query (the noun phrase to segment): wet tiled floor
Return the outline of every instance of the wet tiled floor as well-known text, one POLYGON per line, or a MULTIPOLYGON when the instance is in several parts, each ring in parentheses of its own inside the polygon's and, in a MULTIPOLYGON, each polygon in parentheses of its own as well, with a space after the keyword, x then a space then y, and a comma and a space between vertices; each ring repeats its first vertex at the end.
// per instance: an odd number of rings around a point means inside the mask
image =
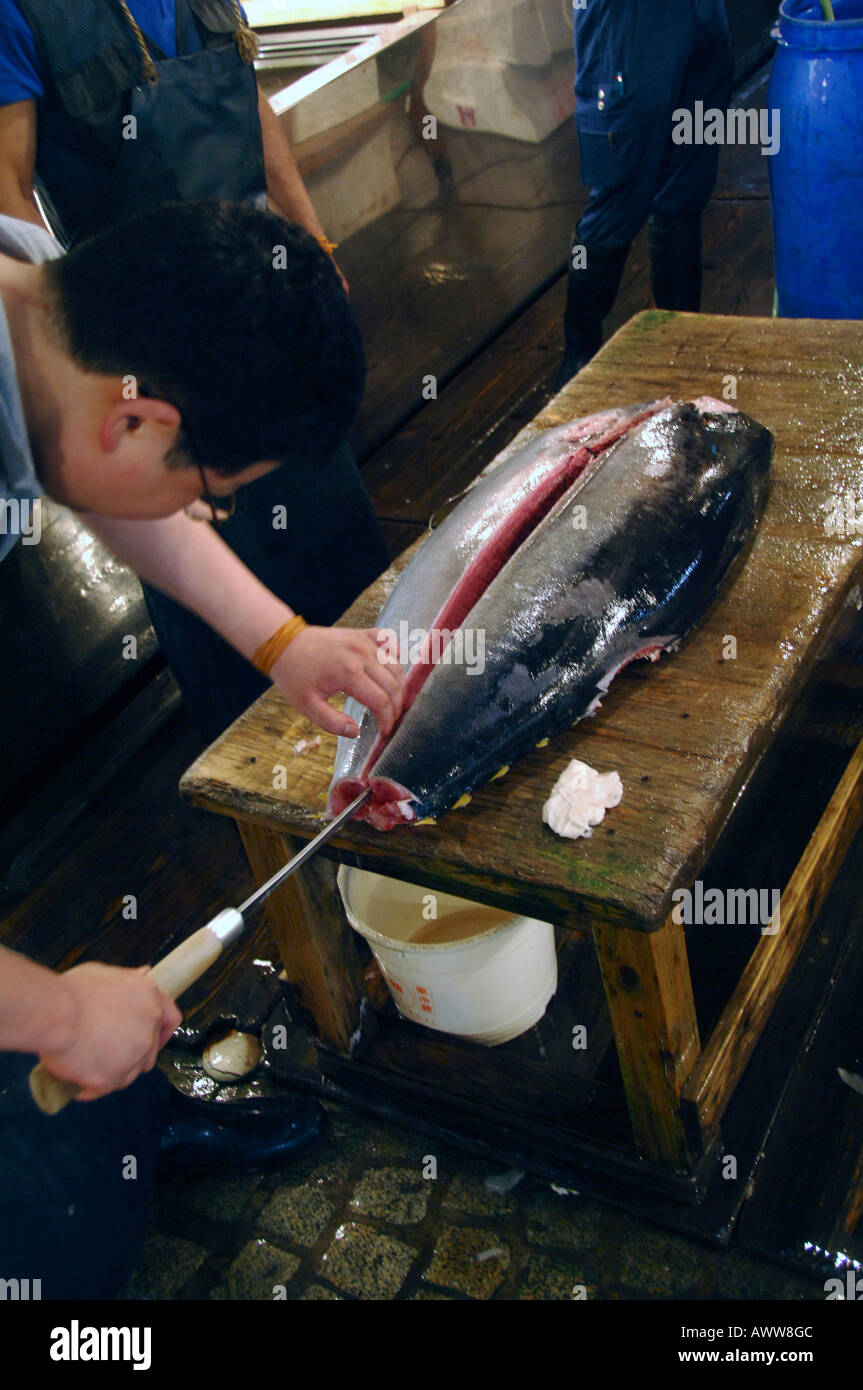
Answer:
POLYGON ((330 1105, 330 1130, 316 1148, 279 1171, 192 1179, 160 1189, 147 1244, 126 1297, 144 1299, 540 1300, 607 1299, 824 1299, 822 1285, 731 1248, 722 1251, 659 1230, 581 1196, 554 1192, 546 1182, 526 1176, 504 1191, 515 1175, 438 1142, 330 1105))

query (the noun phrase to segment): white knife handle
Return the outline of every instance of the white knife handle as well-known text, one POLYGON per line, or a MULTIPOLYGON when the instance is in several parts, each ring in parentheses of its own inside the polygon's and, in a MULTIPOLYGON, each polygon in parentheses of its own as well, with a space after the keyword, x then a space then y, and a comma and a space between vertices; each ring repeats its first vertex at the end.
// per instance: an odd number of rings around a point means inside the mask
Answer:
MULTIPOLYGON (((243 918, 237 909, 231 908, 222 912, 207 925, 199 929, 155 965, 150 972, 150 976, 159 989, 172 999, 177 999, 217 960, 226 946, 242 933, 243 918)), ((31 1071, 29 1079, 31 1093, 40 1110, 49 1115, 58 1114, 82 1089, 74 1082, 55 1077, 40 1061, 31 1071)))

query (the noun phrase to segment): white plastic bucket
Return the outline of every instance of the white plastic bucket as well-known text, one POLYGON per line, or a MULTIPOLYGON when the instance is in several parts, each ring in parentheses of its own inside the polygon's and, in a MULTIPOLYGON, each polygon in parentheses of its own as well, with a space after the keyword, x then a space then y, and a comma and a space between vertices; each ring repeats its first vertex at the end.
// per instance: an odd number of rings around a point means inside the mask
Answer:
POLYGON ((416 943, 410 937, 430 929, 431 899, 436 909, 435 923, 444 924, 449 916, 469 910, 495 924, 501 914, 468 900, 342 865, 337 878, 346 913, 354 929, 368 941, 401 1015, 437 1030, 465 1037, 490 1045, 506 1042, 526 1031, 542 1017, 557 987, 557 966, 553 925, 517 915, 457 941, 416 943), (379 930, 381 915, 386 917, 386 934, 379 930))

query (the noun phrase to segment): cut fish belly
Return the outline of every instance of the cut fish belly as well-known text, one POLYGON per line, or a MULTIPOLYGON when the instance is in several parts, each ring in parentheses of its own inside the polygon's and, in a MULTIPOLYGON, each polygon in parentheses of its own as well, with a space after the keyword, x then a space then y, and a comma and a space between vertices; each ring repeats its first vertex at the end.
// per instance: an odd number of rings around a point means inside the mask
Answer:
POLYGON ((329 806, 336 813, 368 783, 374 795, 363 811, 380 830, 440 814, 540 742, 595 710, 614 676, 628 662, 673 647, 709 606, 729 565, 754 530, 764 502, 772 441, 769 431, 726 404, 706 396, 691 404, 659 402, 572 424, 569 438, 539 439, 488 474, 429 539, 400 578, 378 621, 382 628, 403 617, 415 628, 441 626, 483 633, 485 658, 483 671, 420 659, 408 673, 410 703, 389 741, 379 740, 372 716, 362 713, 359 746, 337 759, 329 806))
MULTIPOLYGON (((410 630, 428 634, 458 626, 453 614, 466 609, 466 595, 481 592, 481 575, 490 580, 493 567, 486 566, 482 552, 497 550, 498 569, 504 562, 506 542, 501 529, 515 512, 540 520, 536 497, 538 490, 548 486, 548 505, 555 499, 554 477, 574 470, 573 458, 583 446, 589 446, 588 458, 613 445, 627 429, 671 404, 669 398, 622 408, 618 407, 576 419, 542 434, 479 477, 458 506, 426 540, 413 563, 402 573, 376 622, 381 629, 399 633, 405 623, 410 630)), ((383 748, 375 720, 360 703, 349 697, 344 708, 361 730, 355 739, 339 738, 328 810, 336 815, 354 798, 346 795, 348 786, 357 786, 356 796, 366 786, 368 773, 383 748)), ((413 702, 428 672, 426 663, 413 675, 410 661, 402 662, 409 679, 408 704, 413 702)))

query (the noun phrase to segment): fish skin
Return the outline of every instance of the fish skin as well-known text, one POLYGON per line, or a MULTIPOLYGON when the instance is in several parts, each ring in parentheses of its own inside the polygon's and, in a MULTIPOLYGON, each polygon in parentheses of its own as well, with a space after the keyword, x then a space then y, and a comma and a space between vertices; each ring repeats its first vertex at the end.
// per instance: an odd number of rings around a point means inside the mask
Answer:
MULTIPOLYGON (((502 520, 554 470, 574 449, 624 427, 647 412, 657 412, 671 402, 666 398, 628 407, 617 407, 578 418, 542 433, 500 463, 494 463, 480 475, 459 504, 430 535, 411 564, 402 572, 377 619, 377 627, 400 632, 403 621, 412 629, 431 631, 450 594, 502 520)), ((345 713, 360 726, 356 738, 339 737, 328 801, 329 814, 336 815, 365 787, 363 772, 379 737, 378 725, 369 711, 351 696, 345 703, 345 713)))
POLYGON ((637 427, 581 477, 512 558, 470 612, 465 624, 486 631, 486 667, 482 675, 469 676, 457 667, 438 665, 375 765, 371 778, 377 801, 370 818, 382 828, 393 819, 387 809, 395 785, 417 817, 439 816, 463 795, 490 779, 503 762, 514 763, 541 739, 570 726, 594 708, 616 672, 644 651, 674 645, 706 611, 731 563, 755 528, 766 496, 772 438, 767 430, 739 412, 700 411, 679 403, 637 427), (571 510, 578 504, 587 508, 587 530, 574 529, 571 510))
POLYGON ((469 612, 464 625, 486 631, 485 672, 474 675, 452 665, 437 665, 374 765, 370 778, 376 798, 367 809, 372 825, 385 830, 410 820, 439 816, 463 796, 554 734, 593 711, 614 675, 631 659, 674 645, 708 608, 727 570, 755 528, 765 501, 772 441, 768 430, 724 404, 705 397, 696 405, 677 403, 630 431, 607 453, 595 458, 509 560, 469 612), (573 507, 586 507, 587 529, 573 527, 573 507))

